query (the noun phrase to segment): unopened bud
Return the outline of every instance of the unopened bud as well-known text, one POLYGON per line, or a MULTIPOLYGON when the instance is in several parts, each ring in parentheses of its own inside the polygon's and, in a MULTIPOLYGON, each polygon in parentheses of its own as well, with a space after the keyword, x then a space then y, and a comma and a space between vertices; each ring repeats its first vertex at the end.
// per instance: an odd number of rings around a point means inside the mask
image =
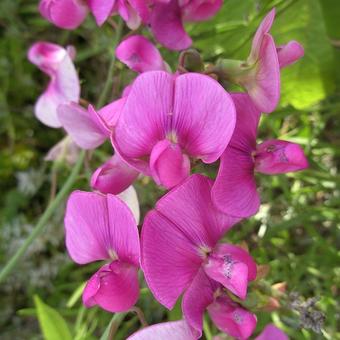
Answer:
POLYGON ((184 51, 180 54, 179 61, 179 66, 184 69, 191 72, 202 72, 204 69, 204 64, 202 58, 200 54, 197 50, 193 49, 189 49, 184 51))

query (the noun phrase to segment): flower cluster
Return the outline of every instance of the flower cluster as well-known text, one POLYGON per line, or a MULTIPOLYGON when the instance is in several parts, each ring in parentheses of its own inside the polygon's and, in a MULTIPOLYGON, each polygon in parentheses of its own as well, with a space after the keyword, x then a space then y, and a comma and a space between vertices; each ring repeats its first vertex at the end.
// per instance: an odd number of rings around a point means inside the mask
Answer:
MULTIPOLYGON (((269 113, 275 110, 280 97, 280 69, 298 60, 304 54, 300 43, 293 41, 278 47, 269 32, 276 14, 273 9, 263 20, 254 37, 249 57, 244 61, 224 59, 197 72, 188 72, 182 64, 174 74, 153 43, 141 35, 130 35, 116 47, 116 57, 139 75, 125 88, 120 98, 99 109, 90 104, 86 109, 80 105, 80 84, 73 62, 76 50, 45 42, 34 43, 28 54, 29 59, 51 78, 49 85, 36 104, 35 111, 37 118, 50 127, 63 127, 75 144, 84 149, 95 149, 107 140, 111 141, 114 151, 113 156, 94 172, 91 179, 92 192, 74 191, 69 198, 65 218, 66 245, 70 256, 77 263, 84 264, 96 261, 106 261, 89 280, 83 292, 83 301, 86 307, 97 305, 110 312, 128 311, 137 301, 139 294, 138 270, 142 270, 147 284, 155 298, 169 310, 182 295, 183 320, 149 327, 133 335, 128 339, 196 339, 202 336, 203 316, 206 310, 218 329, 237 339, 247 339, 253 334, 257 320, 255 314, 239 303, 247 297, 248 284, 257 278, 257 265, 248 252, 241 247, 222 241, 225 234, 242 220, 256 214, 260 205, 260 197, 256 185, 255 172, 272 175, 302 170, 309 165, 300 145, 286 141, 273 139, 257 142, 257 134, 261 113, 269 113), (136 195, 131 185, 140 176, 148 176, 168 191, 145 217, 139 237, 138 227, 139 213, 136 195), (192 164, 200 161, 210 165, 220 159, 220 164, 215 180, 200 174, 191 174, 192 164), (216 80, 225 80, 244 89, 242 93, 230 93, 216 80)), ((40 0, 40 11, 45 18, 62 28, 73 29, 80 25, 90 10, 99 26, 112 15, 119 14, 132 30, 143 24, 148 25, 157 40, 167 48, 180 50, 191 46, 191 40, 184 30, 183 22, 205 20, 215 14, 222 5, 222 0, 152 0, 146 1, 124 0, 40 0)), ((288 339, 285 335, 273 325, 269 325, 257 339, 288 339)))

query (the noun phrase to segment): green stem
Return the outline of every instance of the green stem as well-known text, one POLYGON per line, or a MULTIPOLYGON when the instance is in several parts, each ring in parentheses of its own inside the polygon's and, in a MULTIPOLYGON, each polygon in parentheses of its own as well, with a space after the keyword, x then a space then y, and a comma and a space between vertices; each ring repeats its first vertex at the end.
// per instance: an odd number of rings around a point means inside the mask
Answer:
POLYGON ((209 325, 208 321, 206 317, 204 317, 203 326, 203 328, 204 334, 207 340, 211 340, 212 339, 212 335, 209 325))
POLYGON ((113 78, 115 62, 116 61, 115 50, 116 47, 119 42, 122 35, 123 25, 123 20, 119 19, 117 30, 115 35, 115 39, 113 45, 113 50, 111 62, 109 67, 108 74, 105 84, 97 103, 97 107, 99 108, 103 106, 108 96, 108 94, 113 84, 113 78))
POLYGON ((101 337, 100 340, 109 340, 114 339, 113 337, 119 326, 125 317, 126 313, 115 313, 111 321, 107 327, 105 331, 101 337))
POLYGON ((13 271, 19 261, 24 255, 29 247, 33 242, 42 232, 46 224, 49 220, 55 211, 57 209, 71 189, 82 167, 83 162, 85 153, 84 151, 81 151, 78 160, 66 182, 56 196, 54 200, 50 203, 38 222, 29 236, 6 265, 2 269, 0 273, 0 282, 4 281, 9 274, 13 271))

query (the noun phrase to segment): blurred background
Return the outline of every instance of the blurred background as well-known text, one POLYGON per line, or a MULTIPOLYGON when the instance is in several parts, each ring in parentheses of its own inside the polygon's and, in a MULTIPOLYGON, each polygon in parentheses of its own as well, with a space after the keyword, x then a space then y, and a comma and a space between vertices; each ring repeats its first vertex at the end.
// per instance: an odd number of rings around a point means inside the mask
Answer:
MULTIPOLYGON (((259 22, 272 7, 276 6, 277 14, 272 33, 278 45, 293 39, 299 41, 305 47, 305 58, 282 71, 282 91, 280 105, 276 111, 262 119, 259 137, 285 139, 302 144, 310 162, 310 168, 303 172, 277 176, 259 176, 263 204, 259 213, 230 232, 226 237, 236 243, 245 241, 258 264, 269 264, 270 270, 265 279, 268 285, 283 282, 287 284, 288 303, 281 309, 271 313, 259 312, 258 332, 269 322, 273 322, 287 332, 292 339, 340 339, 340 308, 339 304, 340 272, 339 260, 340 226, 340 175, 338 169, 340 156, 340 1, 334 0, 224 0, 223 8, 213 20, 186 26, 196 47, 201 52, 205 62, 215 62, 219 57, 243 59, 247 56, 252 38, 259 22), (324 326, 316 333, 311 314, 317 310, 325 315, 324 326)), ((112 53, 114 30, 108 23, 99 30, 90 15, 80 28, 72 32, 59 30, 41 18, 37 10, 38 0, 1 0, 0 7, 0 267, 7 262, 30 233, 37 220, 70 173, 71 166, 65 162, 52 163, 44 161, 45 154, 65 135, 61 129, 52 129, 43 125, 33 116, 34 103, 48 82, 48 78, 26 60, 27 50, 34 41, 43 40, 77 47, 77 56, 75 61, 82 83, 82 98, 95 103, 104 85, 112 53)), ((72 263, 65 250, 63 234, 63 222, 64 204, 49 221, 43 234, 31 246, 12 274, 0 286, 0 339, 42 339, 38 318, 47 325, 50 320, 61 329, 67 328, 73 339, 99 339, 113 316, 96 308, 88 310, 82 306, 80 297, 83 284, 98 264, 80 267, 72 263)), ((166 311, 144 289, 138 304, 150 324, 164 320, 180 318, 178 305, 173 312, 166 311)), ((88 179, 94 169, 113 152, 108 142, 95 152, 73 187, 89 190, 88 179)), ((143 215, 163 192, 144 177, 136 185, 143 215)), ((117 61, 111 99, 119 96, 121 89, 136 75, 117 61)), ((138 327, 138 319, 132 315, 127 318, 114 339, 123 339, 138 327)), ((161 48, 162 56, 176 70, 178 54, 161 48)), ((198 170, 213 176, 213 171, 203 167, 198 170)))

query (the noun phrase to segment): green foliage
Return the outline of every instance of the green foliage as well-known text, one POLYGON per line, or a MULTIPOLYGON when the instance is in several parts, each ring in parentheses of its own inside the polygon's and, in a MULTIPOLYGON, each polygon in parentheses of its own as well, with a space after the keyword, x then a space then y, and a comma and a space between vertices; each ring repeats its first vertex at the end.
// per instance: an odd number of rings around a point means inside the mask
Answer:
POLYGON ((73 340, 71 333, 67 324, 63 317, 54 309, 44 303, 38 296, 34 296, 34 300, 37 311, 37 314, 39 321, 45 340, 73 340))

